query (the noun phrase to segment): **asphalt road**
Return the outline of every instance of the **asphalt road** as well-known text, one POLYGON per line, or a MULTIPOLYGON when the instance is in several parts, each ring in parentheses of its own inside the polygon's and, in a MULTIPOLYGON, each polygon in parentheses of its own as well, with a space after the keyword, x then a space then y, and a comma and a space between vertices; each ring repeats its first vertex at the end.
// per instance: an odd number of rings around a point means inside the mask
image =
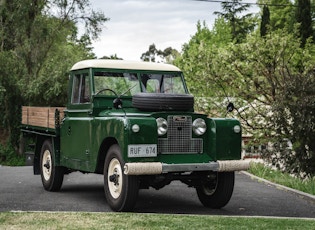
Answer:
MULTIPOLYGON (((250 177, 241 173, 236 173, 236 183, 233 195, 229 203, 223 208, 219 210, 208 209, 202 206, 198 199, 194 188, 189 188, 185 185, 179 182, 174 182, 160 190, 148 189, 150 190, 140 190, 138 201, 136 206, 133 212, 146 213, 177 213, 211 215, 220 215, 261 216, 296 217, 302 217, 315 218, 315 201, 309 200, 297 195, 277 188, 250 178, 250 177)), ((0 166, 0 211, 75 211, 98 212, 109 212, 111 211, 106 202, 103 192, 103 180, 102 175, 84 174, 76 172, 65 176, 63 186, 61 192, 48 192, 43 189, 40 177, 32 174, 32 167, 10 167, 0 166)))

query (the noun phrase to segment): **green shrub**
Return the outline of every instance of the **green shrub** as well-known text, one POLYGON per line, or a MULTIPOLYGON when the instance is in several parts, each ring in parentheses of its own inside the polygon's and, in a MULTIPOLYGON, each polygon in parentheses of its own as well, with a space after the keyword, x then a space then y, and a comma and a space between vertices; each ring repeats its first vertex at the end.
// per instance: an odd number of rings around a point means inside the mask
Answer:
POLYGON ((0 144, 0 165, 15 166, 24 166, 25 164, 25 156, 23 155, 19 155, 11 145, 7 144, 6 145, 0 144))

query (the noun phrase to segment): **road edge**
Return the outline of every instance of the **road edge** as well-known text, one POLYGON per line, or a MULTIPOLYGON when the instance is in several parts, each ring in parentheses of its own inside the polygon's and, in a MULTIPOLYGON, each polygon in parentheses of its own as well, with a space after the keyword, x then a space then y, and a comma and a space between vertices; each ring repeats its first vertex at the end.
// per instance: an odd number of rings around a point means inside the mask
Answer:
POLYGON ((241 173, 248 176, 252 179, 256 180, 259 182, 263 182, 277 188, 277 189, 284 190, 288 192, 292 193, 302 198, 303 199, 315 204, 315 196, 298 190, 288 187, 283 185, 277 184, 268 180, 261 178, 250 173, 246 171, 241 171, 241 173))

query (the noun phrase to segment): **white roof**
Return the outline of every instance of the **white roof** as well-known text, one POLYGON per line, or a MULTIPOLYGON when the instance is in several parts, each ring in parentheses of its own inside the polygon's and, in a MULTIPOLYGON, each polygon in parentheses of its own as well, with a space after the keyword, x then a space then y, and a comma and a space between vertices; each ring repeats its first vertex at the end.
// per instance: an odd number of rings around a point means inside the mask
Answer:
POLYGON ((148 70, 167 71, 181 71, 180 69, 173 65, 168 64, 156 63, 149 62, 131 61, 120 60, 102 59, 92 59, 90 60, 85 60, 75 63, 71 69, 72 70, 76 70, 90 68, 98 68, 117 69, 138 70, 148 70))

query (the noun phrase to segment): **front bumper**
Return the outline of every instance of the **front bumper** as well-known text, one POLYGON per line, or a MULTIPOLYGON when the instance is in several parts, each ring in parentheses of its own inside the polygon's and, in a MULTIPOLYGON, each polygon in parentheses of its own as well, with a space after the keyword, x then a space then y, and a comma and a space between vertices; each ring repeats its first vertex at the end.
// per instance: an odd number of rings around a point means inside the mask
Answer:
POLYGON ((129 175, 155 175, 172 172, 183 172, 206 171, 210 171, 225 172, 238 171, 247 170, 250 165, 250 161, 238 160, 227 160, 225 161, 221 161, 205 163, 183 164, 166 164, 159 162, 153 162, 139 163, 141 162, 133 163, 126 163, 124 167, 124 174, 129 175))

